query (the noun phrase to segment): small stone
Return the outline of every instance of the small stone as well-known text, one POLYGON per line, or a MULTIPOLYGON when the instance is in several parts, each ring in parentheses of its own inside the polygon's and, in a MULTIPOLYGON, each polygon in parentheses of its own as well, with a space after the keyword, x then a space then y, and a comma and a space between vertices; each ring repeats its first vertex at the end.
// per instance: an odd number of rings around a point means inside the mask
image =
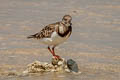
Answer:
POLYGON ((54 68, 57 68, 59 66, 55 65, 54 68))
POLYGON ((69 69, 65 69, 66 72, 70 72, 70 70, 69 69))
POLYGON ((73 60, 72 59, 68 59, 70 60, 67 60, 67 65, 70 70, 74 72, 78 72, 79 71, 77 63, 73 60))
POLYGON ((56 72, 56 70, 54 69, 52 69, 51 72, 56 72))
POLYGON ((63 64, 62 60, 61 62, 60 60, 58 63, 59 66, 63 64))

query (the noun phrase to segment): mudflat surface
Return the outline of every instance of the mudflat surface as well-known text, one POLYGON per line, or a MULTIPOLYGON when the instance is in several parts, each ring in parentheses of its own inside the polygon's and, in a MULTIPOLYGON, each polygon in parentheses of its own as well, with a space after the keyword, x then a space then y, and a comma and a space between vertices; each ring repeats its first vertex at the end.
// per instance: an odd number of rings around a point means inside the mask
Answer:
POLYGON ((120 78, 120 0, 0 0, 0 80, 119 80, 120 78), (71 37, 63 44, 59 45, 56 49, 56 53, 62 57, 66 59, 72 58, 78 63, 80 71, 82 72, 81 74, 65 73, 45 73, 35 74, 27 76, 8 76, 7 73, 11 71, 15 72, 20 73, 24 70, 25 70, 27 64, 31 63, 36 60, 47 62, 50 62, 52 56, 51 55, 48 51, 45 45, 41 44, 39 41, 26 39, 27 35, 33 34, 41 30, 45 25, 56 22, 56 21, 60 21, 61 19, 65 14, 70 14, 73 18, 72 22, 73 24, 73 31, 71 37))

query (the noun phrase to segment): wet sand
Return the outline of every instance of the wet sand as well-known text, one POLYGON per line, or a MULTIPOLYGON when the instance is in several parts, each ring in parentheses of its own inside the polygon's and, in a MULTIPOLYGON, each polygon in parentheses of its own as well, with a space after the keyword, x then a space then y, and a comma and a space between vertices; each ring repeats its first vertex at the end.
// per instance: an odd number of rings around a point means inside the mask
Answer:
POLYGON ((58 0, 22 0, 0 0, 0 80, 119 80, 120 78, 120 1, 118 0, 58 0), (47 73, 33 74, 25 76, 17 76, 14 74, 7 74, 10 72, 22 73, 26 68, 26 65, 35 61, 36 60, 47 62, 51 62, 50 61, 52 57, 50 53, 48 51, 45 45, 42 44, 37 41, 31 40, 26 39, 27 36, 35 33, 42 29, 45 25, 61 20, 62 16, 66 14, 70 14, 73 18, 72 22, 73 24, 73 31, 71 37, 63 44, 59 45, 56 49, 56 53, 62 57, 68 59, 72 58, 73 59, 78 63, 80 71, 82 72, 81 74, 65 73, 47 73))

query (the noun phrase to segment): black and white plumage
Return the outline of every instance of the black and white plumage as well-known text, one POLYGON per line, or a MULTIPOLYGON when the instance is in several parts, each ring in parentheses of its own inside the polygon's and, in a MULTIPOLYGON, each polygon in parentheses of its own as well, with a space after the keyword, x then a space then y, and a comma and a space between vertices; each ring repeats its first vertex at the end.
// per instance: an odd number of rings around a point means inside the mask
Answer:
POLYGON ((41 40, 41 42, 48 45, 48 49, 52 54, 54 57, 59 59, 60 57, 59 56, 55 54, 54 49, 56 46, 62 43, 68 39, 71 34, 72 30, 72 22, 71 24, 72 17, 69 15, 65 15, 62 20, 62 21, 57 22, 52 24, 50 24, 45 27, 39 32, 35 34, 29 36, 26 38, 32 38, 36 39, 41 40), (50 49, 50 46, 52 46, 52 49, 50 49))

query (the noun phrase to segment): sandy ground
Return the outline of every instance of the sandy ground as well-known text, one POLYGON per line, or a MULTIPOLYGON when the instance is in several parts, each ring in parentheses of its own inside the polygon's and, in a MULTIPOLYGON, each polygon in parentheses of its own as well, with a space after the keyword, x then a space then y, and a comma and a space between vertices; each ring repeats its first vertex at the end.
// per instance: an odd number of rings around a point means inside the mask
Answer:
POLYGON ((120 78, 120 0, 0 0, 0 80, 119 80, 120 78), (72 22, 73 24, 73 32, 71 36, 68 41, 63 44, 62 44, 56 48, 56 53, 62 57, 68 59, 72 58, 73 59, 78 63, 80 71, 82 72, 81 74, 65 73, 45 73, 35 74, 27 76, 9 76, 7 73, 11 71, 15 72, 20 73, 24 70, 25 70, 27 64, 31 63, 36 60, 50 62, 52 56, 51 55, 46 48, 48 46, 46 46, 42 44, 38 42, 40 41, 28 40, 26 38, 27 36, 35 33, 42 29, 45 25, 56 22, 56 21, 60 21, 61 19, 65 14, 70 14, 73 18, 72 22))

